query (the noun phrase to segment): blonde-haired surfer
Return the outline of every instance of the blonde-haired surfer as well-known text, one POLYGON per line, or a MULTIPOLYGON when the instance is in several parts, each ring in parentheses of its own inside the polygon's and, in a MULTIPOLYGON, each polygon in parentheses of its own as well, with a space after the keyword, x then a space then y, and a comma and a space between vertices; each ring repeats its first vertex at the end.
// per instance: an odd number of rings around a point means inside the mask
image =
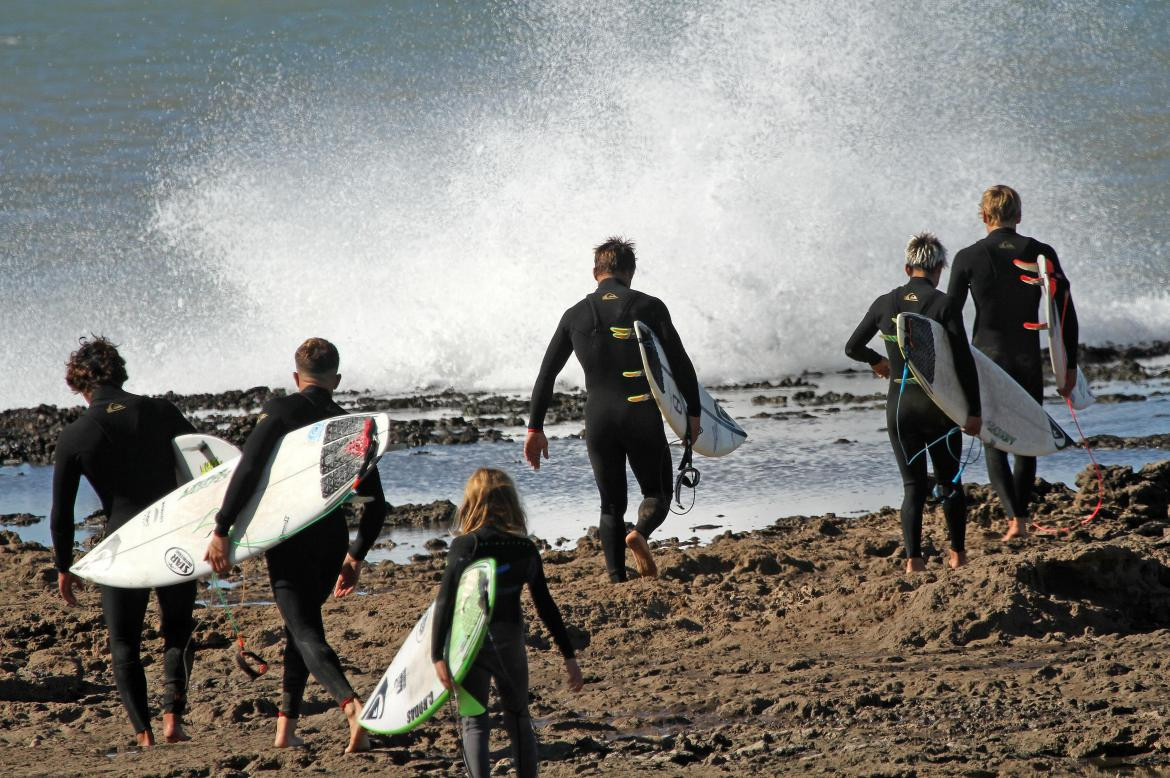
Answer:
MULTIPOLYGON (((479 702, 486 704, 490 681, 495 680, 499 705, 511 742, 513 767, 520 778, 530 778, 538 774, 537 743, 528 709, 528 667, 520 598, 521 589, 527 584, 538 613, 563 656, 570 690, 580 691, 583 682, 570 639, 559 610, 549 591, 539 551, 527 535, 526 518, 512 479, 500 469, 480 468, 469 477, 457 516, 459 534, 451 543, 445 572, 435 606, 435 622, 432 631, 432 656, 439 679, 447 689, 453 689, 452 674, 444 658, 454 612, 456 591, 463 572, 475 560, 490 557, 497 563, 497 594, 487 638, 461 686, 479 702)), ((472 778, 486 778, 490 775, 489 752, 489 718, 487 713, 462 717, 465 763, 472 778)))
MULTIPOLYGON (((976 314, 971 341, 1031 394, 1037 402, 1043 402, 1043 379, 1039 332, 1029 325, 1037 322, 1042 293, 1038 285, 1021 282, 1021 266, 1035 266, 1040 255, 1051 261, 1063 312, 1062 333, 1067 359, 1067 374, 1057 387, 1060 394, 1067 396, 1076 383, 1078 322, 1068 283, 1053 247, 1015 232, 1022 217, 1021 197, 1007 185, 996 185, 983 192, 979 212, 988 235, 956 254, 947 289, 961 312, 969 293, 975 302, 976 314)), ((984 449, 989 479, 998 494, 1009 524, 1004 540, 1027 534, 1029 507, 1036 474, 1036 457, 1015 456, 1014 468, 1009 465, 1008 454, 986 443, 984 449)))

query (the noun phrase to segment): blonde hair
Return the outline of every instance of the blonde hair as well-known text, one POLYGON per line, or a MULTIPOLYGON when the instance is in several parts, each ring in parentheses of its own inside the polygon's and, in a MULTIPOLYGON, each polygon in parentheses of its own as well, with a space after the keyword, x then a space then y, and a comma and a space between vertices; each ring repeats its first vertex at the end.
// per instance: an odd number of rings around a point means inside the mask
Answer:
POLYGON ((945 249, 938 238, 932 233, 924 231, 916 234, 911 237, 906 247, 905 254, 906 265, 915 268, 920 268, 929 272, 946 266, 947 254, 945 249))
POLYGON ((1003 185, 995 185, 986 190, 981 197, 980 212, 988 224, 1010 226, 1020 223, 1022 213, 1022 206, 1019 194, 1009 186, 1003 185))
POLYGON ((468 534, 486 526, 492 526, 503 531, 527 537, 526 517, 513 481, 508 474, 501 470, 492 468, 479 468, 468 478, 463 499, 456 515, 457 534, 468 534))

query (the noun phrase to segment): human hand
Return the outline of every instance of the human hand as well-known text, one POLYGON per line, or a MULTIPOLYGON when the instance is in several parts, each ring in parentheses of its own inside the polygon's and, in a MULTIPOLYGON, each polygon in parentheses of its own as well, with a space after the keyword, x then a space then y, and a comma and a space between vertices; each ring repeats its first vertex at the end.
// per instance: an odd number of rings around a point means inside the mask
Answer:
POLYGON ((74 586, 80 589, 85 588, 82 580, 77 576, 69 572, 59 572, 58 577, 58 586, 60 594, 68 606, 77 606, 78 602, 73 591, 74 586))
POLYGON ((232 566, 228 558, 230 547, 229 537, 222 537, 213 534, 203 559, 210 564, 214 573, 218 575, 224 575, 229 573, 232 566))
POLYGON ((355 589, 360 575, 362 561, 356 559, 351 555, 348 552, 342 564, 338 578, 335 585, 334 596, 338 598, 346 596, 352 593, 355 589))
POLYGON ((889 378, 890 374, 890 364, 887 358, 881 358, 878 362, 871 365, 871 368, 877 377, 885 379, 889 378))
POLYGON ((1077 378, 1077 370, 1075 368, 1067 370, 1063 383, 1056 388, 1060 395, 1067 398, 1071 393, 1076 384, 1077 378))
POLYGON ((981 416, 969 416, 962 427, 963 432, 973 437, 978 437, 981 430, 981 416))
POLYGON ((454 683, 447 664, 444 660, 434 662, 435 671, 442 686, 449 691, 455 691, 454 687, 454 683))
POLYGON ((702 430, 700 423, 702 417, 696 416, 688 416, 688 429, 690 437, 690 442, 693 444, 698 438, 702 430))
POLYGON ((542 453, 545 460, 549 459, 548 448, 548 442, 546 437, 542 430, 529 430, 526 437, 524 445, 524 455, 525 459, 532 468, 538 471, 540 468, 540 456, 542 453))
POLYGON ((565 659, 565 666, 567 674, 567 683, 570 690, 575 693, 581 691, 584 683, 582 673, 575 658, 565 659))

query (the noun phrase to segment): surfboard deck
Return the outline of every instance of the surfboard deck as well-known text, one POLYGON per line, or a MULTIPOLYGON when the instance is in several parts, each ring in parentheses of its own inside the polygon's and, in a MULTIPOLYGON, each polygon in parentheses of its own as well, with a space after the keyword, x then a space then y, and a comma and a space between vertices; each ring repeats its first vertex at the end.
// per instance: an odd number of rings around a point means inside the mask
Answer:
MULTIPOLYGON (((408 732, 426 721, 449 699, 450 693, 438 680, 431 657, 431 645, 435 604, 433 601, 414 626, 358 716, 362 728, 381 734, 400 734, 408 732)), ((460 579, 456 593, 454 614, 447 649, 447 664, 457 685, 464 679, 471 668, 487 634, 496 593, 496 561, 488 558, 475 561, 467 567, 460 579)), ((474 700, 459 687, 461 714, 476 715, 483 711, 485 701, 474 700)))
MULTIPOLYGON (((234 564, 267 550, 331 512, 353 494, 356 479, 373 467, 386 449, 390 422, 385 412, 336 416, 290 432, 280 441, 263 472, 255 495, 242 511, 230 534, 229 560, 234 564)), ((203 557, 213 531, 215 518, 240 458, 222 463, 170 493, 113 532, 73 566, 73 573, 96 583, 126 588, 154 588, 206 577, 213 572, 203 557)))
MULTIPOLYGON (((634 326, 643 363, 644 374, 648 381, 653 396, 665 420, 675 434, 684 439, 687 432, 688 418, 686 414, 686 401, 676 385, 669 363, 656 335, 649 326, 636 320, 634 326)), ((692 442, 694 452, 710 457, 718 457, 731 453, 746 440, 747 434, 742 428, 710 395, 700 383, 699 392, 701 407, 700 425, 701 431, 697 440, 692 442)))
MULTIPOLYGON (((1003 451, 1028 456, 1043 456, 1076 444, 1029 393, 979 349, 971 347, 979 379, 982 420, 981 440, 1003 451)), ((897 334, 898 344, 917 382, 943 412, 958 425, 966 423, 968 406, 955 369, 949 341, 941 323, 911 312, 897 316, 897 334)))

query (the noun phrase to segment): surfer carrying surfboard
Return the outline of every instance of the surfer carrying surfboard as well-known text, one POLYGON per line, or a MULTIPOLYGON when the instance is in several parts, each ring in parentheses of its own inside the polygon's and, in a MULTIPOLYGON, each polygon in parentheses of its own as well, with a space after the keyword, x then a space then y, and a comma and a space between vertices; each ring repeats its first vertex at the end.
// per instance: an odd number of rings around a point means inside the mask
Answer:
POLYGON ((634 320, 652 327, 674 372, 673 378, 685 400, 691 440, 698 439, 701 403, 695 370, 672 323, 667 307, 659 300, 630 288, 637 267, 633 242, 613 236, 595 248, 593 275, 598 288, 564 312, 546 351, 532 394, 528 431, 524 446, 525 460, 538 471, 541 457, 548 458, 548 443, 543 427, 556 379, 571 354, 575 353, 584 371, 587 396, 585 412, 585 440, 600 498, 599 533, 611 582, 626 581, 625 550, 629 546, 641 577, 656 577, 657 571, 647 540, 666 518, 673 484, 672 459, 659 411, 646 380, 634 328, 634 320), (634 529, 627 533, 624 516, 627 508, 627 459, 643 493, 634 529))
MULTIPOLYGON (((102 336, 82 341, 67 363, 66 382, 71 389, 84 397, 90 408, 60 433, 55 454, 51 527, 60 594, 69 606, 78 605, 73 589, 82 582, 69 571, 73 563, 74 505, 81 476, 85 476, 99 497, 106 520, 106 532, 112 532, 178 486, 173 439, 196 430, 175 406, 167 401, 134 395, 121 389, 127 378, 125 363, 114 344, 102 336)), ((150 590, 100 586, 102 611, 108 631, 111 662, 116 685, 141 747, 154 745, 141 652, 142 631, 150 590)), ((165 685, 163 699, 164 739, 170 743, 189 739, 181 725, 194 652, 191 641, 196 583, 192 581, 156 588, 164 647, 163 673, 165 685)))
POLYGON ((900 313, 916 313, 938 321, 946 330, 963 392, 967 399, 969 416, 961 429, 968 434, 977 435, 981 427, 979 382, 959 310, 951 299, 936 289, 946 262, 946 251, 935 235, 925 232, 912 236, 906 248, 904 270, 910 281, 875 300, 847 342, 846 353, 850 358, 870 365, 877 377, 890 379, 886 411, 887 429, 904 485, 901 518, 907 573, 925 570, 921 549, 922 514, 929 491, 926 456, 931 460, 948 530, 950 546, 948 563, 953 569, 965 565, 966 498, 958 479, 963 440, 953 422, 940 410, 906 370, 904 358, 897 344, 895 321, 900 313), (868 342, 879 333, 885 342, 887 357, 868 347, 868 342))
MULTIPOLYGON (((1043 379, 1039 332, 1025 325, 1037 322, 1042 290, 1037 286, 1021 282, 1017 262, 1036 263, 1040 254, 1049 259, 1064 313, 1062 333, 1067 359, 1067 374, 1056 388, 1065 397, 1076 384, 1076 361, 1079 332, 1077 316, 1071 298, 1069 284, 1053 248, 1015 230, 1023 215, 1020 195, 1008 185, 994 185, 983 193, 979 212, 988 235, 956 254, 947 289, 961 312, 969 294, 974 301, 976 312, 971 341, 1014 379, 1038 402, 1043 402, 1043 379)), ((1009 464, 1007 453, 985 444, 986 464, 990 482, 997 493, 1010 524, 1004 540, 1028 534, 1029 505, 1036 476, 1036 457, 1015 455, 1014 469, 1009 464)))
MULTIPOLYGON (((482 704, 487 702, 490 682, 494 679, 504 724, 510 738, 513 767, 520 778, 532 778, 538 774, 537 742, 528 709, 529 677, 520 592, 527 585, 538 613, 564 658, 569 688, 576 693, 584 683, 563 618, 550 593, 538 549, 528 536, 526 518, 512 479, 504 471, 481 467, 470 476, 457 514, 458 536, 452 541, 447 558, 447 565, 436 602, 431 651, 436 671, 445 688, 454 691, 451 673, 444 658, 454 613, 456 589, 465 569, 477 559, 494 558, 496 562, 496 597, 486 640, 462 683, 463 689, 482 704)), ((490 720, 485 710, 477 716, 462 716, 463 745, 466 767, 473 778, 486 778, 490 775, 489 750, 490 720)))
MULTIPOLYGON (((357 493, 367 498, 356 539, 350 543, 344 514, 338 509, 265 552, 274 598, 285 624, 282 695, 274 744, 277 748, 303 744, 294 733, 309 673, 336 699, 349 724, 350 736, 346 752, 368 750, 370 741, 358 722, 361 705, 325 635, 321 608, 331 592, 338 598, 355 591, 362 560, 379 535, 387 513, 381 482, 376 467, 363 479, 357 493)), ((246 443, 215 522, 214 534, 205 558, 218 575, 230 572, 228 532, 259 487, 264 469, 281 439, 288 433, 321 420, 346 414, 331 398, 340 381, 338 351, 332 343, 320 338, 309 338, 296 350, 294 380, 299 392, 267 401, 246 443)))

